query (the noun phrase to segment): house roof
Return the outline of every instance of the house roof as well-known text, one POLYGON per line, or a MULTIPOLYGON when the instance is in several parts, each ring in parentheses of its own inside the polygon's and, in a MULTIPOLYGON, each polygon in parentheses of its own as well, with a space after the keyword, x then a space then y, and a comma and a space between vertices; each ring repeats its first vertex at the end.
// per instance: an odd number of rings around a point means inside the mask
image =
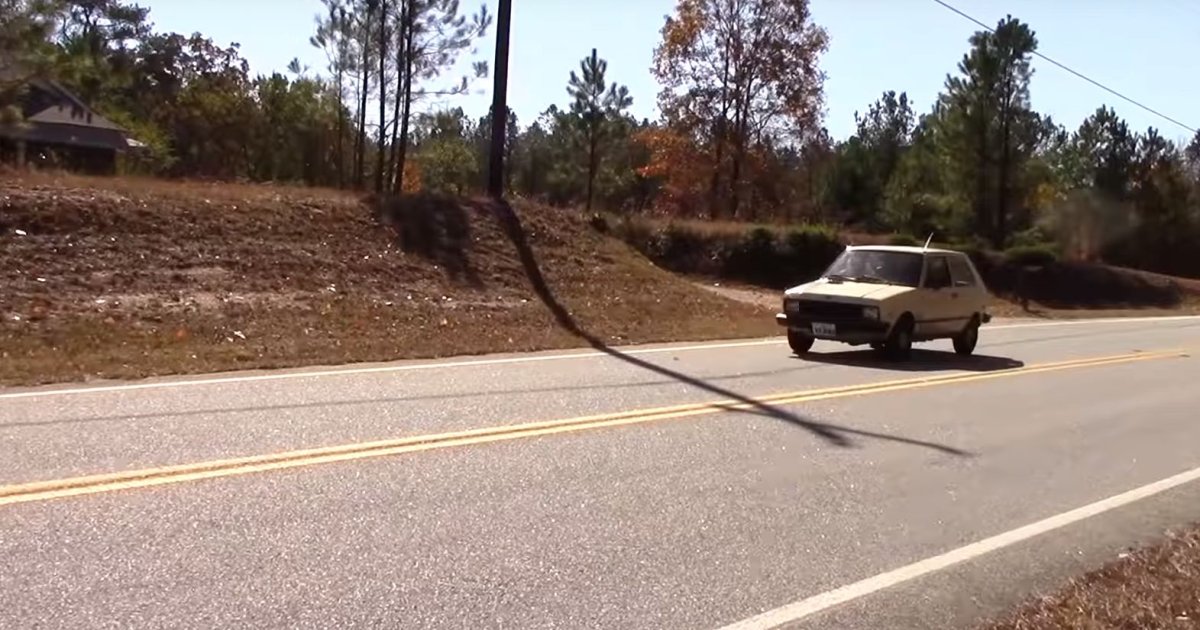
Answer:
POLYGON ((125 130, 94 111, 68 89, 55 81, 43 79, 34 79, 29 82, 30 92, 41 92, 26 99, 25 121, 19 125, 0 128, 0 136, 34 142, 93 148, 124 150, 130 147, 125 130))
POLYGON ((49 124, 67 124, 123 131, 123 129, 95 112, 73 93, 58 82, 50 80, 39 79, 31 82, 31 87, 51 93, 58 102, 35 112, 27 112, 26 117, 27 121, 49 124))
POLYGON ((26 122, 44 124, 70 125, 119 131, 124 131, 121 127, 89 109, 76 106, 60 104, 48 107, 32 115, 26 117, 26 122))

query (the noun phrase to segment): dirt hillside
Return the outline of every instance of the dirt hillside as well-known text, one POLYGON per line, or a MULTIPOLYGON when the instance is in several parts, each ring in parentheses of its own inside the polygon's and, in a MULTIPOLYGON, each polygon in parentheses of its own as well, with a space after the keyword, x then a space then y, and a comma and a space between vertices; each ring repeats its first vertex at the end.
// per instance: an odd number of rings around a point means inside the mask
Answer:
MULTIPOLYGON (((490 202, 456 203, 424 199, 378 205, 340 192, 281 187, 163 183, 155 181, 38 176, 0 182, 0 383, 9 384, 351 362, 580 346, 581 338, 565 329, 531 287, 529 270, 490 202)), ((769 312, 711 294, 655 267, 627 246, 594 230, 577 213, 519 204, 523 234, 555 299, 586 334, 609 344, 776 334, 769 312)))

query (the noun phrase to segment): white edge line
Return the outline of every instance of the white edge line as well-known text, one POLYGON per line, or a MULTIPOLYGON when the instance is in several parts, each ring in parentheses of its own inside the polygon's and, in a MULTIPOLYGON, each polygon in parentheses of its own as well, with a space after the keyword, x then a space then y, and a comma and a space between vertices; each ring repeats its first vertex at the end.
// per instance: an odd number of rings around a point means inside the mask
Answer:
MULTIPOLYGON (((5 393, 0 393, 0 399, 47 397, 53 396, 209 385, 367 374, 513 364, 600 357, 608 356, 607 353, 596 351, 580 351, 572 353, 454 361, 353 368, 342 368, 223 377, 216 377, 187 380, 172 380, 102 386, 98 386, 5 393)), ((777 339, 717 343, 701 345, 622 350, 620 354, 635 355, 760 346, 783 344, 777 339)))
MULTIPOLYGON (((609 355, 598 351, 579 351, 570 353, 486 359, 478 359, 354 368, 353 367, 222 377, 211 377, 187 380, 169 380, 159 381, 0 393, 0 400, 23 399, 73 395, 199 386, 355 375, 501 365, 601 357, 609 355)), ((1171 316, 1162 317, 1088 319, 988 326, 987 330, 1001 330, 1096 324, 1112 324, 1198 320, 1200 316, 1171 316)), ((620 350, 622 355, 639 355, 750 347, 783 344, 781 338, 639 349, 620 350)))
POLYGON ((725 626, 720 630, 761 630, 799 621, 809 616, 874 593, 980 557, 984 555, 1153 496, 1183 485, 1200 480, 1200 468, 1195 468, 1171 477, 1065 512, 1047 518, 887 572, 762 613, 753 617, 725 626))

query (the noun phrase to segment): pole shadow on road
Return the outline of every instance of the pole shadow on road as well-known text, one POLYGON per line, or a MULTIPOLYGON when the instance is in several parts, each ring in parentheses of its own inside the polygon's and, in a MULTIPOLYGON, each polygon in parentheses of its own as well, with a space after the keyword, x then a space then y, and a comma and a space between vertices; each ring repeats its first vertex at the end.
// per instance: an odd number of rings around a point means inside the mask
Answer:
POLYGON ((598 351, 635 366, 729 399, 738 407, 730 411, 754 414, 785 421, 805 429, 829 443, 841 447, 854 447, 854 443, 849 436, 866 437, 924 447, 955 456, 968 457, 971 453, 942 444, 839 426, 813 420, 691 376, 613 349, 600 339, 582 328, 568 311, 557 299, 545 279, 517 214, 507 201, 493 201, 494 214, 504 232, 516 249, 521 263, 534 291, 555 318, 559 325, 598 351))

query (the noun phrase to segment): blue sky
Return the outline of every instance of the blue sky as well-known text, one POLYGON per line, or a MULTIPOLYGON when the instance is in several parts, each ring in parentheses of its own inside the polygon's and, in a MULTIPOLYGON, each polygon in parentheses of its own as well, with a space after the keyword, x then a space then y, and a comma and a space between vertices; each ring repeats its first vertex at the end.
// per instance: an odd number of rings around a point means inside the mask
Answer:
MULTIPOLYGON (((1008 13, 1031 24, 1038 34, 1040 52, 1190 126, 1200 127, 1200 82, 1195 80, 1195 60, 1200 58, 1200 3, 1193 0, 954 0, 949 3, 991 25, 1008 13)), ((812 0, 814 19, 830 33, 831 45, 821 64, 826 72, 826 126, 838 140, 854 132, 854 116, 887 89, 907 92, 920 113, 927 109, 967 48, 967 39, 978 27, 929 0, 812 0)), ((655 99, 658 88, 648 70, 664 16, 671 12, 675 0, 607 0, 599 3, 570 0, 514 0, 509 102, 525 125, 552 103, 566 104, 566 76, 594 46, 609 61, 609 78, 627 84, 635 100, 633 110, 639 117, 656 118, 655 99)), ((159 30, 202 33, 223 44, 238 42, 256 74, 282 70, 295 56, 318 73, 326 66, 323 54, 308 45, 316 14, 322 9, 319 0, 141 0, 159 30)), ((1103 103, 1112 106, 1138 130, 1155 125, 1168 139, 1187 140, 1191 134, 1038 59, 1032 89, 1034 107, 1072 128, 1103 103)), ((470 115, 483 115, 490 100, 490 80, 473 85, 473 93, 447 101, 429 102, 426 107, 461 105, 470 115)), ((491 59, 492 34, 479 45, 481 58, 491 59)), ((474 10, 479 3, 463 0, 463 7, 474 10)))

